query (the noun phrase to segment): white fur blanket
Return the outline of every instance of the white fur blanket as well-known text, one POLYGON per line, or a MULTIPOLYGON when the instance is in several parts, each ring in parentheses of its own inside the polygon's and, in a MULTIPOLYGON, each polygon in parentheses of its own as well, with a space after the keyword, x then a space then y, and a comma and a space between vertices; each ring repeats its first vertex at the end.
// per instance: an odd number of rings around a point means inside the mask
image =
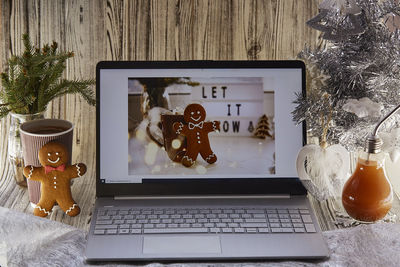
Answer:
MULTIPOLYGON (((86 243, 86 232, 64 224, 7 209, 0 207, 0 267, 29 266, 66 266, 70 267, 77 266, 90 266, 85 263, 84 251, 86 243)), ((332 254, 330 259, 325 261, 285 261, 263 262, 239 262, 223 263, 219 262, 207 263, 189 263, 165 264, 169 266, 191 266, 232 266, 236 267, 265 266, 400 266, 400 224, 383 223, 379 224, 364 225, 347 229, 323 232, 332 254)), ((127 263, 119 264, 99 263, 95 266, 128 266, 135 265, 127 263)), ((146 266, 165 266, 158 263, 151 263, 146 266)))

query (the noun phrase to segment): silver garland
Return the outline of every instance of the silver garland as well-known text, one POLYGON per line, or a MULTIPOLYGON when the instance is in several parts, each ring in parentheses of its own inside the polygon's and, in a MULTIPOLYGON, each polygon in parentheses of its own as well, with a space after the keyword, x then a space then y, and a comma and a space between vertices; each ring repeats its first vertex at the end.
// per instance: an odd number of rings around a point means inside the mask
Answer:
MULTIPOLYGON (((363 146, 365 139, 370 133, 380 118, 359 118, 355 114, 344 111, 342 107, 348 99, 359 99, 365 97, 383 105, 382 117, 400 103, 400 33, 398 29, 392 31, 386 26, 388 18, 395 16, 400 16, 400 7, 392 0, 385 1, 371 0, 360 0, 355 2, 362 11, 357 15, 363 30, 356 33, 342 30, 351 28, 354 20, 347 19, 348 14, 343 14, 337 10, 324 11, 324 24, 336 35, 329 35, 330 39, 324 48, 313 50, 306 48, 299 54, 299 58, 305 60, 308 70, 309 81, 324 80, 317 86, 312 83, 307 86, 307 96, 298 95, 296 101, 297 107, 293 113, 293 119, 299 123, 306 119, 309 133, 314 136, 322 137, 325 128, 328 143, 340 143, 350 150, 355 150, 363 146)), ((394 121, 385 125, 387 129, 399 125, 394 121)))

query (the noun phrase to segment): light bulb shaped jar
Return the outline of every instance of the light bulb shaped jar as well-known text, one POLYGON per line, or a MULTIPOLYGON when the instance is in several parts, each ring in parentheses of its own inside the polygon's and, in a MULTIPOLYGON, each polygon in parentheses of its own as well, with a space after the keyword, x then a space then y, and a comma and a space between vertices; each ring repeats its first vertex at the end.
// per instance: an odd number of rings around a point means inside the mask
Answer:
POLYGON ((359 153, 357 165, 355 171, 345 184, 342 193, 342 203, 348 214, 356 220, 368 222, 373 222, 383 218, 388 213, 392 206, 393 198, 393 194, 392 187, 386 175, 384 162, 385 160, 385 153, 368 153, 363 151, 359 153))

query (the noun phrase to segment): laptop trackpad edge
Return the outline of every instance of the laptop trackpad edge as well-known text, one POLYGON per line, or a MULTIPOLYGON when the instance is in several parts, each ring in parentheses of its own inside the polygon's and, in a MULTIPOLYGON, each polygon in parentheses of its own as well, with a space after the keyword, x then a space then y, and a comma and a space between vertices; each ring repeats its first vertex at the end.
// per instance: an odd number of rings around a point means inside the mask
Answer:
POLYGON ((220 237, 216 236, 188 236, 144 236, 143 243, 143 254, 212 254, 221 253, 221 248, 220 237))

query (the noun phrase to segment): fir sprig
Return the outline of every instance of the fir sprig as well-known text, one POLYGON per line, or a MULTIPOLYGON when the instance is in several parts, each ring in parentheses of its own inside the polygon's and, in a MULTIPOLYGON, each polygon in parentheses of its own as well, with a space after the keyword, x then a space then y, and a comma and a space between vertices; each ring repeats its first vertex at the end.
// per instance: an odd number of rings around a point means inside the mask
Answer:
POLYGON ((62 79, 61 77, 66 67, 66 61, 74 56, 74 52, 62 52, 58 51, 58 45, 55 41, 51 45, 45 44, 41 49, 33 46, 27 33, 22 36, 24 47, 24 52, 19 56, 12 56, 8 62, 8 71, 0 74, 3 90, 0 91, 0 118, 4 117, 10 112, 21 114, 32 114, 45 111, 49 103, 56 98, 68 94, 80 94, 87 103, 91 105, 96 105, 94 91, 89 87, 94 84, 94 80, 72 80, 62 79))

